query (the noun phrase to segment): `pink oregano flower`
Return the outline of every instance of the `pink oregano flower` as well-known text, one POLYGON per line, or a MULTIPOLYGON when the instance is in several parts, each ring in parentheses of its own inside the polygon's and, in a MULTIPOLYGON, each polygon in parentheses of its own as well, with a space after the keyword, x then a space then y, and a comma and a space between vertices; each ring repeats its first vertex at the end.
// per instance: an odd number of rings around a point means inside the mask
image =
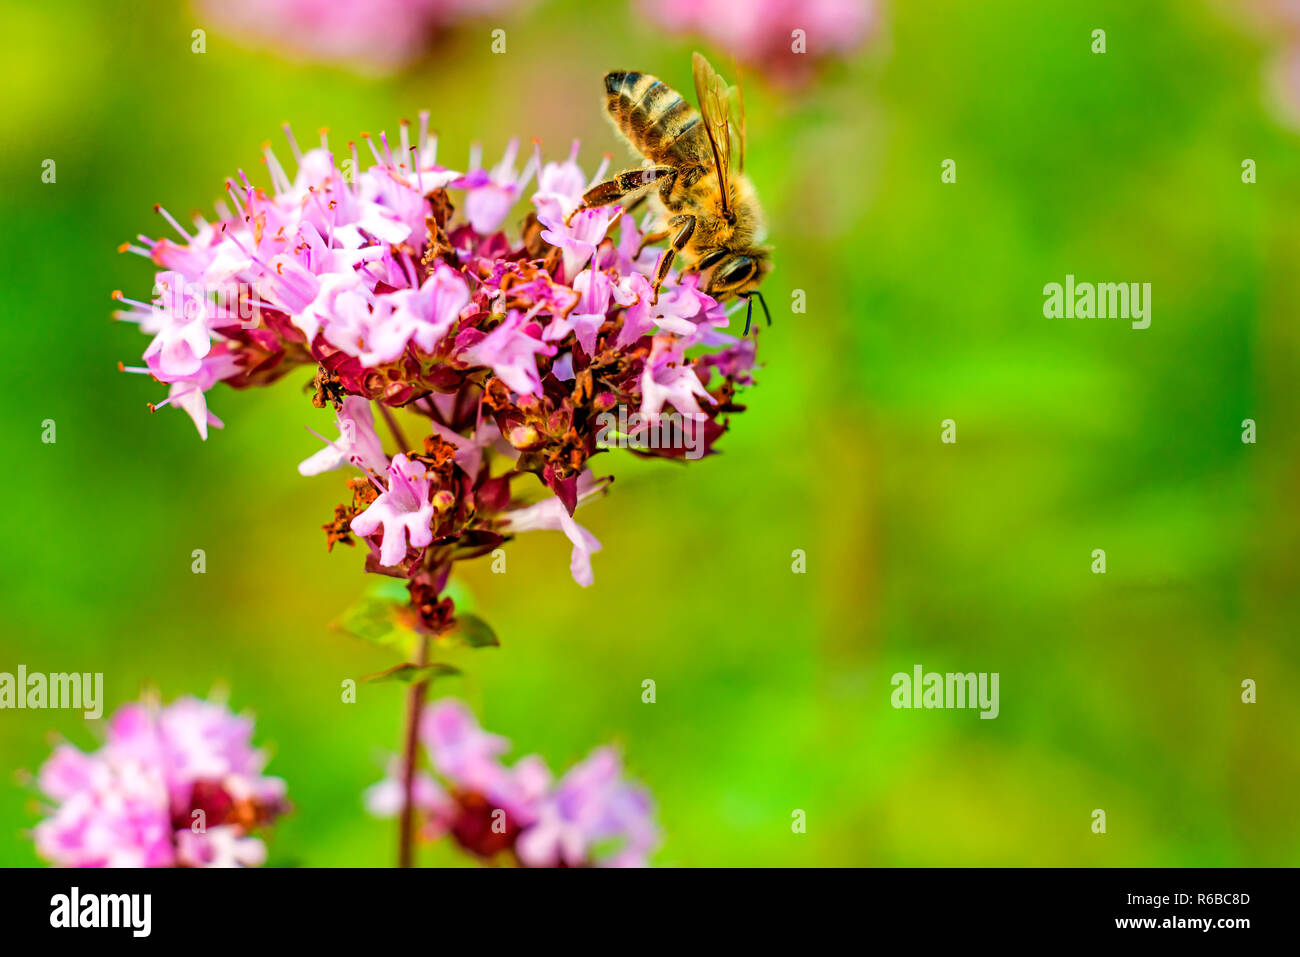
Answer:
MULTIPOLYGON (((511 748, 509 740, 483 731, 467 705, 454 699, 442 699, 424 712, 419 735, 433 772, 417 771, 414 803, 423 818, 422 833, 430 841, 449 836, 466 852, 486 861, 508 856, 523 867, 645 867, 661 840, 650 795, 642 786, 624 780, 621 758, 613 748, 598 748, 556 782, 542 757, 531 754, 508 766, 501 758, 511 748)), ((365 792, 365 805, 375 816, 390 817, 400 811, 399 763, 392 763, 388 776, 365 792)))
POLYGON ((108 721, 105 744, 89 754, 67 744, 58 745, 38 773, 37 784, 50 803, 49 815, 34 830, 37 853, 58 866, 80 867, 257 866, 265 862, 266 846, 253 832, 266 826, 287 809, 284 781, 262 775, 266 755, 252 747, 253 721, 230 713, 223 704, 185 697, 164 708, 151 703, 123 705, 108 721))
POLYGON ((382 475, 388 468, 389 462, 383 451, 381 440, 375 431, 371 404, 361 397, 349 396, 344 398, 336 414, 339 438, 331 442, 326 440, 326 447, 302 462, 298 467, 301 475, 309 476, 336 469, 348 463, 369 472, 382 475))
POLYGON ((429 482, 422 464, 410 461, 400 453, 393 458, 388 470, 388 487, 369 506, 351 522, 352 530, 363 536, 370 536, 383 527, 380 562, 386 566, 394 566, 405 557, 408 548, 422 548, 432 541, 431 525, 434 507, 429 498, 429 482))
MULTIPOLYGON (((563 531, 572 544, 570 567, 572 577, 580 586, 589 587, 594 579, 591 563, 591 555, 601 550, 601 543, 589 532, 575 521, 559 498, 554 497, 530 506, 506 512, 502 518, 503 527, 513 533, 545 529, 563 531)), ((589 470, 579 477, 576 487, 577 501, 579 505, 600 494, 607 483, 595 479, 589 470)))
MULTIPOLYGON (((263 153, 271 188, 254 187, 242 172, 229 182, 215 222, 197 216, 189 229, 158 209, 180 240, 140 238, 122 248, 149 258, 158 268, 154 302, 121 299, 118 315, 151 336, 142 365, 126 368, 168 386, 170 394, 152 407, 177 406, 189 414, 203 437, 223 423, 208 407, 208 395, 219 381, 237 389, 270 383, 297 369, 312 370, 315 404, 333 407, 338 438, 325 438, 298 468, 306 476, 349 467, 351 495, 326 527, 330 544, 364 539, 371 551, 370 570, 407 579, 429 630, 447 627, 451 609, 431 594, 452 561, 492 551, 514 533, 541 528, 561 531, 572 541, 571 572, 584 586, 593 580, 591 558, 600 543, 572 519, 577 502, 597 486, 588 463, 607 446, 597 441, 602 415, 618 409, 704 415, 705 453, 724 432, 737 387, 752 383, 753 351, 737 351, 723 306, 699 289, 697 275, 669 273, 656 301, 651 283, 657 252, 640 248, 643 232, 615 207, 577 211, 582 195, 604 173, 608 160, 589 178, 579 164, 576 142, 562 161, 545 162, 539 146, 521 166, 516 142, 489 168, 476 147, 464 172, 442 165, 424 113, 417 132, 402 124, 398 137, 362 137, 375 164, 364 169, 357 146, 349 144, 352 174, 345 177, 323 132, 319 146, 304 151, 286 130, 297 169, 292 177, 268 146, 263 153), (532 210, 515 238, 500 230, 516 205, 532 210), (398 429, 388 450, 376 428, 376 406, 398 429), (549 497, 539 502, 516 487, 531 474, 549 497)), ((680 449, 637 449, 637 453, 680 457, 680 449)))
POLYGON ((467 348, 465 354, 467 359, 491 368, 504 384, 519 395, 536 396, 541 394, 542 386, 536 360, 537 355, 554 356, 557 347, 541 342, 541 327, 517 312, 511 312, 494 330, 476 344, 467 348))

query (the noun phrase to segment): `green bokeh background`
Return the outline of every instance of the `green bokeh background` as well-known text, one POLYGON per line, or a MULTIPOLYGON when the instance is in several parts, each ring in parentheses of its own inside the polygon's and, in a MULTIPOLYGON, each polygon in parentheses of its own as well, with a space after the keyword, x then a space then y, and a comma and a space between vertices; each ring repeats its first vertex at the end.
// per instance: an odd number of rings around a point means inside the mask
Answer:
MULTIPOLYGON (((507 575, 475 562, 461 576, 503 646, 461 657, 468 674, 436 689, 468 699, 488 726, 561 769, 610 740, 657 796, 665 837, 658 865, 1291 865, 1300 851, 1297 550, 1300 141, 1268 113, 1261 74, 1270 46, 1206 3, 906 0, 868 51, 797 92, 748 83, 750 169, 767 206, 777 266, 766 287, 777 324, 761 336, 762 372, 718 457, 686 466, 604 456, 616 486, 580 518, 604 543, 589 590, 568 578, 568 544, 558 532, 527 535, 509 545, 507 575), (1045 320, 1041 287, 1069 273, 1083 280, 1152 282, 1152 327, 1135 332, 1122 320, 1045 320), (892 709, 890 676, 920 662, 927 670, 1000 672, 1001 715, 892 709), (1242 679, 1258 681, 1258 704, 1240 702, 1242 679), (1242 419, 1258 421, 1258 444, 1241 443, 1242 419), (807 314, 789 314, 793 289, 807 291, 807 314), (1107 30, 1108 53, 1090 53, 1090 32, 1107 30), (958 444, 940 443, 940 422, 956 420, 958 444), (1108 573, 1091 574, 1092 549, 1106 549, 1108 573), (1091 833, 1092 809, 1107 811, 1108 834, 1091 833), (957 161, 957 184, 940 184, 943 159, 957 161), (1258 184, 1241 183, 1242 159, 1258 163, 1258 184), (806 550, 807 573, 791 574, 792 550, 806 550), (807 812, 807 834, 791 833, 793 810, 807 812), (657 681, 657 703, 641 703, 645 678, 657 681)), ((511 136, 539 138, 554 159, 578 136, 589 171, 605 150, 624 156, 600 114, 599 75, 610 68, 642 69, 689 88, 690 39, 665 36, 623 4, 551 0, 465 28, 407 74, 377 79, 245 49, 211 28, 205 55, 190 52, 195 15, 176 3, 5 2, 0 7, 7 99, 0 113, 0 281, 6 350, 0 423, 8 532, 0 549, 0 671, 103 671, 110 711, 153 684, 168 698, 225 686, 236 709, 249 709, 296 806, 271 840, 271 864, 385 866, 395 859, 394 825, 366 817, 359 799, 400 737, 402 686, 362 685, 356 705, 340 703, 340 683, 392 664, 392 658, 327 628, 367 584, 358 551, 326 552, 319 527, 341 496, 338 473, 304 480, 294 469, 329 425, 291 378, 268 390, 210 395, 227 428, 201 444, 185 415, 144 409, 164 391, 143 377, 119 375, 147 340, 109 318, 111 289, 147 296, 149 265, 114 248, 138 232, 164 233, 150 206, 208 210, 237 166, 264 184, 258 146, 289 120, 304 143, 324 124, 336 145, 429 107, 449 164, 479 138, 490 160, 511 136), (508 54, 489 53, 494 26, 507 28, 508 54), (190 572, 194 548, 207 550, 207 574, 190 572), (57 160, 57 183, 40 182, 44 158, 57 160), (57 444, 41 444, 43 420, 57 421, 57 444)), ((39 812, 20 770, 40 767, 54 732, 91 747, 97 730, 70 712, 0 712, 0 864, 38 864, 27 835, 39 812)), ((425 852, 425 863, 462 863, 443 846, 425 852)))

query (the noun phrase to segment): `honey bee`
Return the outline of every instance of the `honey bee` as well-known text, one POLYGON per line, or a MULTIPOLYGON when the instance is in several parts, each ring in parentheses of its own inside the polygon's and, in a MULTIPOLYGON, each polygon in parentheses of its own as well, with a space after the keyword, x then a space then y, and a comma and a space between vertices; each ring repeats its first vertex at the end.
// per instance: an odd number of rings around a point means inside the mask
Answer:
POLYGON ((758 298, 770 325, 770 314, 757 287, 771 268, 769 248, 761 246, 762 213, 754 187, 744 172, 745 140, 743 97, 736 91, 738 122, 732 123, 733 93, 702 55, 694 53, 693 72, 699 110, 693 109, 678 92, 653 76, 635 72, 611 72, 604 75, 606 111, 619 132, 646 161, 644 167, 626 170, 588 189, 578 209, 606 206, 640 194, 631 205, 636 206, 655 186, 661 208, 660 228, 646 236, 642 245, 671 237, 670 245, 657 262, 653 284, 655 298, 677 255, 687 263, 684 271, 700 274, 700 289, 719 300, 735 297, 747 300, 746 336, 749 332, 753 298, 758 298))

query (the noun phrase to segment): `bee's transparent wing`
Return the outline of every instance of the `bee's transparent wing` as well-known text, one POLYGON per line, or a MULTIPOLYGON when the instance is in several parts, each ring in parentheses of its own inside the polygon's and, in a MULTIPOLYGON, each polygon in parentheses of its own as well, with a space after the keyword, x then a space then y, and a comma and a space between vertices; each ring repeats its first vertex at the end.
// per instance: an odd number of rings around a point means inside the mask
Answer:
POLYGON ((724 211, 728 209, 730 193, 729 177, 732 146, 730 116, 730 92, 724 82, 704 57, 697 52, 693 57, 693 74, 700 110, 713 154, 719 181, 721 200, 724 211))
POLYGON ((740 68, 736 63, 736 85, 730 93, 732 101, 736 107, 736 120, 732 128, 732 132, 735 140, 734 150, 737 156, 737 170, 743 174, 745 168, 746 122, 743 91, 740 68))

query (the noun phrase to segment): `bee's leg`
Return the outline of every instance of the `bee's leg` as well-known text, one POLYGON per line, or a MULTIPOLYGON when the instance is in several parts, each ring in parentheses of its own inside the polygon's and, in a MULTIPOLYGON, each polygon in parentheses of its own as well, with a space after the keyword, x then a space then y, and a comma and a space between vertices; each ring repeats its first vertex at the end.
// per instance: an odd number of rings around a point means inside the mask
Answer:
POLYGON ((667 229, 657 231, 649 232, 643 235, 637 251, 638 258, 644 250, 646 246, 659 242, 666 238, 670 235, 671 230, 667 229))
POLYGON ((668 220, 669 227, 678 229, 669 246, 659 258, 652 286, 654 290, 651 305, 657 304, 658 293, 676 255, 687 246, 693 234, 696 224, 696 217, 689 214, 680 214, 668 220))
POLYGON ((752 315, 752 304, 754 299, 757 298, 761 305, 766 319, 766 324, 770 327, 772 323, 769 311, 764 298, 760 292, 755 290, 751 292, 741 294, 741 297, 747 300, 746 321, 745 330, 741 337, 748 336, 751 327, 752 315))
POLYGON ((676 168, 665 166, 652 166, 643 168, 625 170, 614 177, 597 184, 587 191, 578 207, 567 217, 566 222, 577 212, 583 209, 605 206, 615 203, 628 195, 642 190, 668 177, 675 177, 677 172, 676 168))

